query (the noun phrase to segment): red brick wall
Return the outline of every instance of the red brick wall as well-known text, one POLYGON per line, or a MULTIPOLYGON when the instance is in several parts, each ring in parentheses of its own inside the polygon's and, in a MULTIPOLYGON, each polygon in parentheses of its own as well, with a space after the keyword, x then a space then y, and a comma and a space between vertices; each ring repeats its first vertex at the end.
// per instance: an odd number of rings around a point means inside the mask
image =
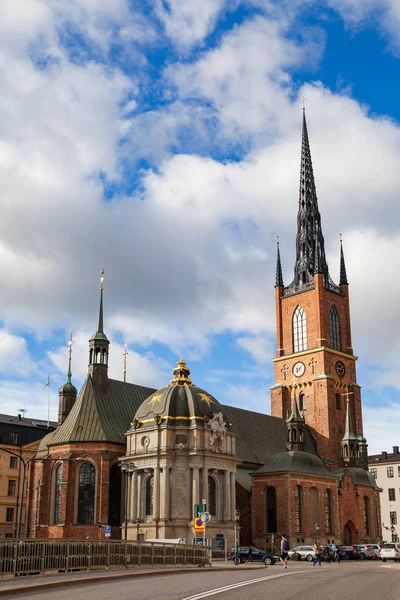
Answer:
MULTIPOLYGON (((60 518, 61 525, 52 525, 52 519, 54 508, 52 500, 52 493, 53 471, 57 462, 56 460, 34 461, 32 465, 28 483, 28 492, 27 505, 28 509, 27 528, 28 537, 83 539, 89 534, 95 539, 103 536, 103 530, 96 523, 108 524, 109 489, 109 472, 111 467, 119 457, 125 455, 125 449, 124 445, 104 443, 78 443, 51 447, 49 451, 49 458, 85 458, 96 467, 96 485, 95 518, 93 525, 76 525, 77 507, 77 475, 82 462, 78 461, 63 462, 63 469, 60 518), (37 487, 40 479, 39 497, 37 499, 37 487)), ((119 538, 119 528, 113 528, 112 534, 119 538)))

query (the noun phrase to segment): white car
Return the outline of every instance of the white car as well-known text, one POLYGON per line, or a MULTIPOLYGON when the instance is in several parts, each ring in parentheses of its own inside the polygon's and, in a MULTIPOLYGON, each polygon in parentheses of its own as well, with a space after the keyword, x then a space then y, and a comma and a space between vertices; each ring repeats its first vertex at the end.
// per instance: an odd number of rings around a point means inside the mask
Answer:
POLYGON ((314 550, 313 546, 297 546, 288 551, 289 558, 291 559, 293 558, 293 554, 298 554, 300 555, 302 560, 306 560, 310 562, 314 559, 314 550))
POLYGON ((375 547, 379 548, 380 547, 376 544, 364 544, 360 545, 356 545, 355 547, 360 554, 360 559, 363 560, 368 559, 372 559, 376 560, 378 558, 375 551, 375 547))
POLYGON ((380 556, 383 562, 385 562, 390 559, 400 562, 400 543, 396 542, 397 543, 385 543, 381 549, 380 554, 380 556))

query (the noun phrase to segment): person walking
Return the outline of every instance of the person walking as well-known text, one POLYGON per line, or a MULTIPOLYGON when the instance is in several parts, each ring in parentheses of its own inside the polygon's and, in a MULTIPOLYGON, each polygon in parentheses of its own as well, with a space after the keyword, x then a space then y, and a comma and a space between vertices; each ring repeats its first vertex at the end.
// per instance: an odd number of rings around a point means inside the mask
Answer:
POLYGON ((318 539, 315 543, 314 546, 314 554, 313 567, 318 561, 319 566, 321 566, 321 547, 318 539))
POLYGON ((280 560, 283 565, 283 569, 287 569, 287 563, 289 547, 289 543, 287 539, 285 534, 282 534, 281 545, 281 549, 280 560))
POLYGON ((248 548, 248 562, 252 562, 253 564, 252 551, 252 545, 250 544, 248 548))

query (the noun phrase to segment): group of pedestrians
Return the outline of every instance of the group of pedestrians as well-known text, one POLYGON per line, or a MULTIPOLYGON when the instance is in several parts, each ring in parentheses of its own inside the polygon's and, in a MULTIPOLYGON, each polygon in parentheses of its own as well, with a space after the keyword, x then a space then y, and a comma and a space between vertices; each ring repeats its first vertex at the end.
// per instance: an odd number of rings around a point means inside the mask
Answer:
MULTIPOLYGON (((328 546, 326 547, 325 562, 330 563, 331 561, 336 562, 340 562, 340 555, 336 546, 334 550, 328 546)), ((312 561, 313 567, 318 563, 320 567, 322 562, 322 557, 323 551, 321 546, 319 540, 317 540, 314 545, 314 560, 312 561)))

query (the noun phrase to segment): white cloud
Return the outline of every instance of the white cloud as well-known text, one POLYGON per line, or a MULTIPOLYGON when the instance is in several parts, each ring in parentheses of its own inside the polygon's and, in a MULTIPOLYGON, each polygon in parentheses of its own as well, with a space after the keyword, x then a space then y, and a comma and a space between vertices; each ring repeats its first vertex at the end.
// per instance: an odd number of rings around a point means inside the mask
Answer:
POLYGON ((272 341, 268 339, 265 336, 261 337, 241 337, 237 338, 236 342, 238 346, 249 352, 255 362, 261 364, 270 364, 271 359, 274 355, 274 350, 273 346, 272 341))
POLYGON ((2 374, 26 377, 32 373, 35 366, 28 350, 26 341, 23 337, 14 335, 3 329, 0 329, 0 354, 1 358, 0 365, 0 371, 2 374))
POLYGON ((196 0, 156 0, 155 11, 165 28, 166 35, 179 47, 183 48, 187 48, 197 43, 201 43, 214 27, 217 17, 225 5, 225 0, 203 0, 199 2, 196 0))
POLYGON ((392 402, 390 403, 380 404, 380 407, 366 406, 363 407, 363 416, 364 434, 368 442, 368 454, 378 454, 384 451, 392 452, 392 446, 399 446, 399 440, 400 402, 392 402))

